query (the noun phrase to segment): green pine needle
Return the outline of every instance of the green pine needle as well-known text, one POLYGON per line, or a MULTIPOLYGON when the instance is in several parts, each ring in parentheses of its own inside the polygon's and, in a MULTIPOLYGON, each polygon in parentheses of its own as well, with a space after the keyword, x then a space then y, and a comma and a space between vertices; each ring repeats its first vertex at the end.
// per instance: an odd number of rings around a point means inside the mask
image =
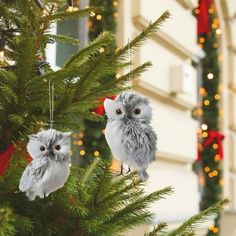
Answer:
POLYGON ((189 235, 194 233, 194 229, 201 223, 203 222, 209 217, 216 214, 221 210, 223 206, 229 203, 229 200, 225 199, 221 201, 220 201, 215 204, 204 210, 198 214, 195 215, 186 221, 177 228, 170 232, 164 235, 169 236, 182 236, 189 235))

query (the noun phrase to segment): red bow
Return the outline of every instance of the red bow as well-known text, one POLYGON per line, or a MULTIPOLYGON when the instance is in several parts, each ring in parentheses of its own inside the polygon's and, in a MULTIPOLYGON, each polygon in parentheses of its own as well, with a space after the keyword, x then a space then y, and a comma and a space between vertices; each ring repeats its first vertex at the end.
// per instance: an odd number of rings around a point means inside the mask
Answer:
POLYGON ((225 137, 224 135, 215 130, 209 130, 208 132, 208 136, 205 140, 204 145, 206 147, 210 146, 212 144, 216 143, 218 146, 218 152, 217 152, 220 157, 221 161, 223 158, 223 147, 222 142, 225 137))
MULTIPOLYGON (((102 117, 105 113, 105 109, 103 104, 99 106, 94 110, 94 112, 99 115, 102 115, 102 117)), ((104 102, 106 98, 108 98, 113 100, 117 97, 115 96, 111 96, 107 97, 104 97, 99 100, 102 102, 104 102)))
POLYGON ((10 145, 9 145, 7 149, 2 153, 0 153, 0 176, 4 174, 5 170, 8 168, 9 162, 10 159, 15 150, 15 148, 12 144, 10 145))
POLYGON ((209 20, 209 13, 208 11, 212 2, 212 0, 200 0, 198 8, 199 12, 197 15, 197 30, 198 34, 205 34, 209 32, 210 31, 209 20))

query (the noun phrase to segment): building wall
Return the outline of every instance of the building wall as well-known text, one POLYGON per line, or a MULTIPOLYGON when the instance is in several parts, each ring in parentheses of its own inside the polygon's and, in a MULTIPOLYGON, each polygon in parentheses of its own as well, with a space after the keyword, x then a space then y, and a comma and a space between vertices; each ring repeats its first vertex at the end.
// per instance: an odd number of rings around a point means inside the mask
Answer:
MULTIPOLYGON (((171 79, 171 71, 174 66, 178 66, 191 65, 192 61, 196 62, 202 54, 201 50, 196 46, 197 37, 196 30, 196 20, 192 15, 192 11, 197 1, 183 0, 134 0, 136 1, 120 0, 120 12, 118 22, 118 44, 122 45, 139 33, 143 28, 147 26, 150 20, 154 22, 167 8, 171 13, 171 18, 166 21, 158 32, 147 43, 143 45, 139 51, 132 56, 133 61, 136 66, 146 61, 152 61, 153 65, 149 71, 143 74, 142 78, 137 78, 134 83, 134 89, 139 93, 149 97, 153 108, 153 119, 152 123, 158 136, 158 150, 155 162, 151 164, 148 170, 150 177, 146 189, 148 193, 167 186, 173 186, 175 190, 174 194, 152 206, 152 211, 157 213, 156 217, 153 222, 154 224, 162 221, 166 221, 171 225, 175 225, 196 213, 199 211, 199 203, 200 197, 197 177, 192 170, 192 163, 195 161, 197 153, 197 134, 198 122, 192 118, 191 113, 192 109, 197 105, 197 74, 194 68, 192 74, 190 87, 188 92, 182 93, 173 93, 171 79)), ((147 225, 135 230, 130 231, 127 235, 141 235, 152 226, 147 225)), ((205 224, 203 231, 199 229, 199 235, 203 235, 207 228, 205 224)))
POLYGON ((221 46, 222 75, 222 116, 221 120, 222 126, 222 130, 225 135, 224 148, 224 160, 223 164, 224 170, 224 197, 227 197, 231 202, 228 207, 225 208, 222 219, 222 236, 232 236, 236 235, 236 224, 235 226, 236 218, 236 115, 236 52, 236 2, 233 0, 217 0, 216 3, 222 31, 221 46))

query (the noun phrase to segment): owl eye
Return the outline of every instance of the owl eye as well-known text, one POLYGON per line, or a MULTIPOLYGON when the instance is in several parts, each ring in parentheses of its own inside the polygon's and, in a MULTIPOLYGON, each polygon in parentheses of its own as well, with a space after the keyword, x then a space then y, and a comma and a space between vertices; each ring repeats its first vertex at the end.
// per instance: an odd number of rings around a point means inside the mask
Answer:
POLYGON ((134 114, 137 115, 141 113, 141 110, 138 108, 134 110, 134 114))
POLYGON ((40 146, 40 151, 45 151, 47 149, 43 146, 40 146))
POLYGON ((60 150, 61 148, 61 146, 60 145, 56 145, 55 148, 56 150, 60 150))
POLYGON ((116 114, 121 115, 119 114, 123 114, 122 113, 121 109, 117 109, 116 112, 116 114))

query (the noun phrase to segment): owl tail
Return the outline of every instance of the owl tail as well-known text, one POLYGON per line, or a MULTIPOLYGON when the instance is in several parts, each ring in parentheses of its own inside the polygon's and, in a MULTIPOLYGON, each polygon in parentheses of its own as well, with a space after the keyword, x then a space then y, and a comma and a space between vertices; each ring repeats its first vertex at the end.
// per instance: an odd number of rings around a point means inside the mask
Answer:
POLYGON ((139 172, 138 172, 141 179, 144 181, 148 180, 149 176, 145 169, 141 169, 143 170, 139 170, 139 172))

